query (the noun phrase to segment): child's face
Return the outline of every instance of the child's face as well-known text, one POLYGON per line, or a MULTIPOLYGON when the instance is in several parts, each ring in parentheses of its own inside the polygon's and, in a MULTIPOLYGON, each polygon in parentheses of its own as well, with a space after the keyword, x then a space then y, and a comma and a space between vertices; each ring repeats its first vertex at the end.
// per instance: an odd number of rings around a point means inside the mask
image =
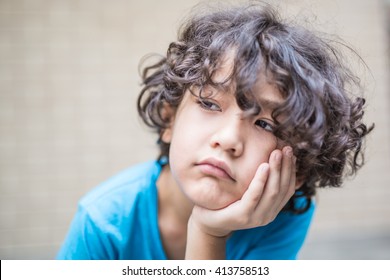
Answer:
MULTIPOLYGON (((283 101, 279 91, 273 86, 265 82, 259 82, 255 88, 261 110, 258 115, 248 115, 238 107, 234 94, 230 92, 220 92, 212 88, 204 89, 202 94, 203 100, 187 91, 184 96, 182 101, 175 114, 171 127, 164 132, 163 140, 171 143, 169 158, 172 175, 184 193, 193 203, 209 209, 218 209, 223 208, 240 199, 247 188, 260 164, 269 160, 270 153, 277 148, 277 140, 272 131, 273 121, 271 115, 273 106, 283 101)), ((229 70, 225 67, 216 75, 222 79, 229 70)), ((193 93, 199 93, 195 88, 193 93)))

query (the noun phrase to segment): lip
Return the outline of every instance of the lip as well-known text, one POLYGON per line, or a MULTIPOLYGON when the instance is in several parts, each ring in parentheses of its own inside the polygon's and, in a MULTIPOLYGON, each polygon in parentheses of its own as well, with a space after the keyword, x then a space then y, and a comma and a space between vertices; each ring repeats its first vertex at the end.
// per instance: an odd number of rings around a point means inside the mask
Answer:
POLYGON ((227 164, 223 161, 213 158, 208 158, 196 164, 196 166, 199 166, 201 170, 205 174, 230 180, 235 181, 234 177, 231 170, 227 164))

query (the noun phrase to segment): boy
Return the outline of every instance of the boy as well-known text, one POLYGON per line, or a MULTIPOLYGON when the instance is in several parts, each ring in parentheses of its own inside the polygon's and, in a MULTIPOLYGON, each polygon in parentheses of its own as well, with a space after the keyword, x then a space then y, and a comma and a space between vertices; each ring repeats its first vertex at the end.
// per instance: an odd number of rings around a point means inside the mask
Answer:
POLYGON ((304 29, 283 23, 271 7, 242 6, 194 16, 182 27, 177 41, 170 44, 167 55, 158 62, 143 69, 143 86, 138 102, 138 110, 144 122, 158 131, 161 154, 157 160, 131 167, 98 187, 81 200, 67 237, 58 255, 59 259, 296 259, 309 227, 315 207, 312 198, 317 187, 340 186, 346 171, 354 174, 363 163, 361 147, 364 138, 371 129, 362 122, 364 99, 348 94, 359 87, 358 80, 341 62, 341 58, 330 44, 304 29))

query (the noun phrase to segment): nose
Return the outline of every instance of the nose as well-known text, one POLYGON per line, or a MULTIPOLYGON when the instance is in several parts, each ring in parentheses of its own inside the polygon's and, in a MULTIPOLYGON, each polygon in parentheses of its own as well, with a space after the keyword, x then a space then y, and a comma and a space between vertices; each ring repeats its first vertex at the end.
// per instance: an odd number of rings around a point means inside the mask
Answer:
POLYGON ((228 153, 234 157, 239 157, 243 153, 244 149, 244 137, 245 137, 241 123, 242 120, 237 116, 235 116, 234 120, 225 120, 220 124, 218 128, 212 136, 210 140, 210 144, 212 148, 219 148, 228 153))

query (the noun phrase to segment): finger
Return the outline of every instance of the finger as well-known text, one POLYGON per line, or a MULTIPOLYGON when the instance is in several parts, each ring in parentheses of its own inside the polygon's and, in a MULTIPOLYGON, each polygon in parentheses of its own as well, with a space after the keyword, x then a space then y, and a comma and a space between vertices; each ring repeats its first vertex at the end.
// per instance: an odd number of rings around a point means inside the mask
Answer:
POLYGON ((293 162, 292 147, 285 146, 282 151, 276 150, 270 155, 270 166, 271 166, 269 178, 261 201, 255 211, 259 217, 265 217, 271 220, 278 214, 293 193, 291 186, 295 185, 295 168, 293 162))
POLYGON ((290 183, 293 165, 293 152, 291 147, 287 146, 282 149, 283 158, 282 156, 281 176, 281 181, 280 181, 282 189, 283 188, 288 188, 290 183))
POLYGON ((289 186, 286 192, 284 197, 281 202, 279 206, 279 211, 285 206, 288 201, 294 194, 296 190, 296 160, 295 156, 293 156, 292 161, 291 175, 290 178, 289 186))
POLYGON ((244 206, 248 209, 255 209, 257 206, 263 195, 265 187, 269 174, 269 164, 267 163, 262 163, 258 168, 253 179, 252 180, 248 188, 244 194, 243 195, 241 201, 244 206))
POLYGON ((230 226, 235 227, 235 217, 238 220, 244 216, 251 216, 259 202, 262 196, 268 176, 269 170, 269 163, 262 163, 258 168, 248 188, 243 195, 241 199, 231 204, 225 208, 217 210, 211 210, 207 211, 207 217, 203 217, 203 219, 206 223, 212 221, 230 221, 230 226))
POLYGON ((275 211, 279 211, 280 207, 280 206, 285 201, 286 195, 287 197, 291 193, 292 179, 295 180, 295 179, 294 175, 292 178, 292 176, 294 172, 293 156, 294 158, 293 152, 291 147, 287 146, 285 146, 282 150, 283 157, 282 160, 282 166, 280 172, 280 186, 278 200, 275 202, 274 207, 275 211))
POLYGON ((295 184, 295 167, 293 161, 293 156, 294 158, 293 152, 291 147, 287 146, 282 149, 282 154, 283 154, 281 170, 280 181, 280 191, 281 195, 280 198, 280 202, 284 200, 284 198, 289 191, 292 184, 292 180, 294 180, 294 186, 295 184))
POLYGON ((269 165, 270 167, 269 174, 263 194, 259 203, 259 207, 264 210, 267 211, 274 208, 275 204, 278 200, 280 185, 280 175, 282 160, 282 152, 279 150, 274 150, 270 156, 269 165))

